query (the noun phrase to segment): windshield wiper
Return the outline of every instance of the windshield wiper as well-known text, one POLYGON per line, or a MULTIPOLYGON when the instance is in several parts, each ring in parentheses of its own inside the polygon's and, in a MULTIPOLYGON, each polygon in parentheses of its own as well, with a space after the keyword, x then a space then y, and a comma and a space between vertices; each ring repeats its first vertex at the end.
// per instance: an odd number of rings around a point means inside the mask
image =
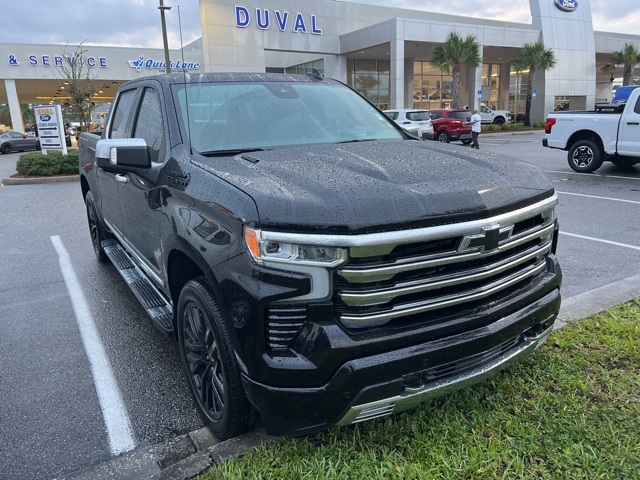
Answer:
POLYGON ((201 155, 206 156, 218 156, 235 155, 239 154, 246 153, 261 151, 265 151, 268 149, 257 147, 253 148, 245 148, 222 150, 214 150, 201 152, 197 152, 201 155))
POLYGON ((336 142, 340 144, 351 143, 366 142, 371 141, 375 141, 378 139, 371 138, 367 139, 355 139, 336 142))

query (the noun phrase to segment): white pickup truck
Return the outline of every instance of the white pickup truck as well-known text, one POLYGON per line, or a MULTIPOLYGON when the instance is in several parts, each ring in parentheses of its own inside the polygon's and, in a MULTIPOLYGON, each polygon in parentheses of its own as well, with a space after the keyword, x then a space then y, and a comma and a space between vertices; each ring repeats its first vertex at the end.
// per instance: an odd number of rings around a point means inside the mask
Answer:
POLYGON ((578 111, 556 112, 549 114, 545 128, 544 146, 568 151, 568 162, 570 167, 577 172, 589 173, 598 169, 604 161, 610 161, 618 166, 633 165, 640 162, 640 89, 636 89, 631 94, 626 104, 606 105, 598 105, 595 111, 578 111))

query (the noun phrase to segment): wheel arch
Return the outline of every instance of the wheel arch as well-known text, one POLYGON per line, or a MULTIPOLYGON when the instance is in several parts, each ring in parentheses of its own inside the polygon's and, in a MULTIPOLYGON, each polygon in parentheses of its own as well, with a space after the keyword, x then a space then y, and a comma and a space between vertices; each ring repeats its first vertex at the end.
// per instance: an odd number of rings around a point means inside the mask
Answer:
MULTIPOLYGON (((219 292, 219 287, 217 279, 209 267, 205 259, 190 245, 185 240, 180 237, 174 237, 171 242, 172 244, 166 259, 166 275, 168 291, 174 306, 177 306, 181 291, 184 286, 188 281, 198 277, 205 277, 217 298, 220 305, 224 307, 224 302, 219 292)), ((174 328, 176 328, 177 315, 174 314, 173 318, 174 328)))
POLYGON ((572 134, 567 143, 565 150, 569 151, 575 143, 581 140, 588 140, 593 141, 597 145, 601 152, 601 155, 604 155, 604 144, 602 140, 598 134, 590 130, 581 130, 572 134))

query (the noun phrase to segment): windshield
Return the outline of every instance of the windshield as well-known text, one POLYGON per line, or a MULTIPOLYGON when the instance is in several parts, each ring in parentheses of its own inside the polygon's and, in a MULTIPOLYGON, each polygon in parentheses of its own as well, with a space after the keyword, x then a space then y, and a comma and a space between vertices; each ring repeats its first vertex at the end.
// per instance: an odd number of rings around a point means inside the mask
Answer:
POLYGON ((403 139, 401 134, 382 112, 366 102, 357 94, 343 85, 315 82, 224 82, 218 83, 187 85, 177 85, 177 101, 183 124, 187 124, 193 150, 203 153, 208 153, 321 143, 330 143, 384 139, 403 139))

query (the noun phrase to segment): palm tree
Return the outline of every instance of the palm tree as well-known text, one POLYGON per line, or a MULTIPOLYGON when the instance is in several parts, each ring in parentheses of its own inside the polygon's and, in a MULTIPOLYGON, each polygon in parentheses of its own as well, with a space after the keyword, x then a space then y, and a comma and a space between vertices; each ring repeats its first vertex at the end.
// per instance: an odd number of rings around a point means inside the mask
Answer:
POLYGON ((621 51, 614 51, 612 55, 613 64, 624 64, 623 86, 631 85, 632 74, 634 66, 640 63, 640 53, 633 44, 626 43, 621 51))
POLYGON ((453 79, 452 92, 452 108, 460 108, 460 82, 461 64, 464 63, 471 68, 476 68, 480 63, 480 44, 473 35, 468 35, 465 40, 457 32, 450 32, 444 43, 435 46, 431 63, 436 67, 441 69, 447 74, 451 74, 453 79))
POLYGON ((516 70, 521 71, 529 70, 527 89, 525 119, 524 123, 527 127, 531 125, 531 106, 533 94, 533 86, 536 74, 538 70, 546 70, 555 66, 556 62, 555 56, 552 49, 546 49, 543 43, 540 41, 533 44, 525 44, 520 54, 512 63, 516 70))

